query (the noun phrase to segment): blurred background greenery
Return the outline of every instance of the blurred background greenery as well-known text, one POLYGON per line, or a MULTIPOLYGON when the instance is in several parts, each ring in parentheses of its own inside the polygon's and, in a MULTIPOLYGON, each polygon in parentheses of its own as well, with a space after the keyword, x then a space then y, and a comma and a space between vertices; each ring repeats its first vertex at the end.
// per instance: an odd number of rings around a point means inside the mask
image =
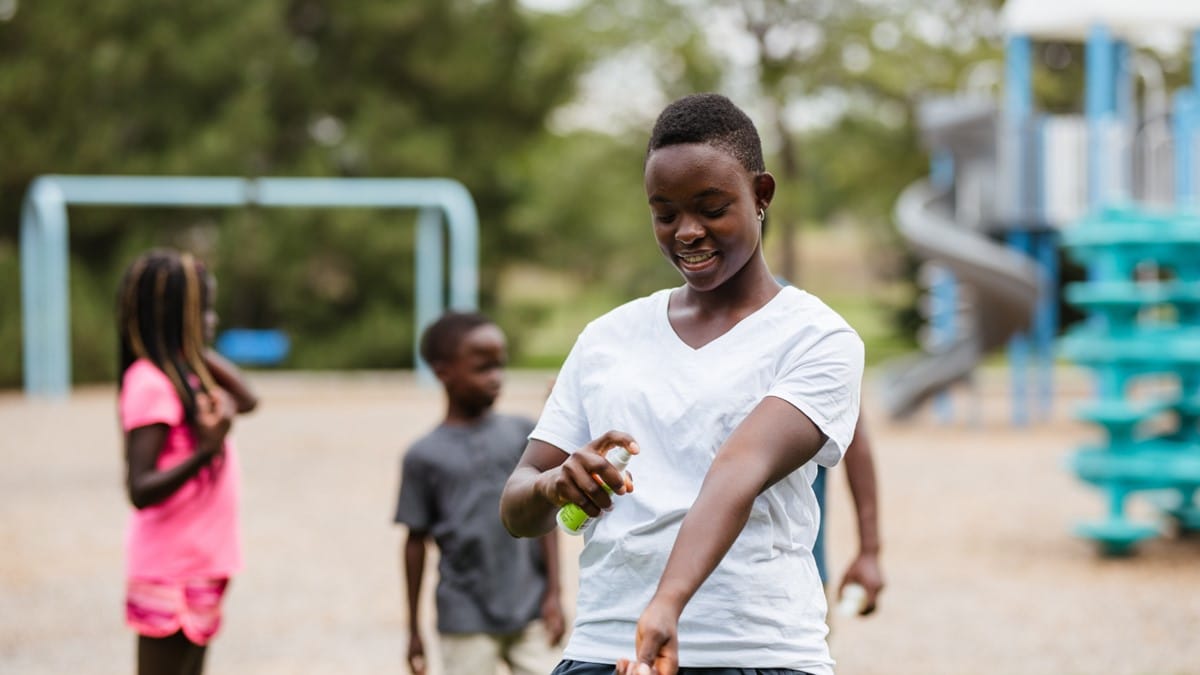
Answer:
MULTIPOLYGON (((911 265, 894 235, 889 213, 900 188, 928 170, 913 127, 913 106, 923 93, 955 91, 979 65, 999 58, 998 0, 693 0, 526 0, 284 0, 183 2, 0 0, 0 272, 0 386, 20 385, 18 226, 20 203, 32 178, 44 173, 250 176, 451 177, 464 183, 475 198, 481 219, 481 303, 509 332, 515 366, 557 366, 583 323, 622 301, 680 281, 653 245, 640 181, 645 139, 657 110, 677 95, 706 89, 726 92, 756 118, 768 149, 768 166, 781 183, 766 247, 773 270, 819 293, 861 330, 873 362, 909 348, 914 324, 911 265), (869 286, 853 280, 863 270, 874 278, 869 286)), ((412 366, 413 214, 389 211, 249 209, 244 210, 72 208, 70 252, 72 349, 76 381, 111 381, 115 372, 114 288, 121 271, 137 253, 156 244, 188 248, 207 259, 220 280, 222 326, 281 328, 293 337, 287 368, 383 368, 412 366)))

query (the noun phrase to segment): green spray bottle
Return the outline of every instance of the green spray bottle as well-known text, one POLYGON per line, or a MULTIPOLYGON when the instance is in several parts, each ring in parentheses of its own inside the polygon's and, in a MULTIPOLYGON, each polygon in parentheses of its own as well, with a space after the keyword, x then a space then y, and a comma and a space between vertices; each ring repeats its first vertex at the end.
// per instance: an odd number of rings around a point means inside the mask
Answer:
MULTIPOLYGON (((593 520, 582 508, 573 503, 568 503, 559 509, 556 516, 557 522, 561 530, 570 535, 575 536, 580 536, 593 520)), ((615 446, 606 451, 605 457, 623 476, 632 456, 628 449, 622 446, 615 446)), ((611 495, 614 491, 605 483, 601 482, 602 488, 611 495)))

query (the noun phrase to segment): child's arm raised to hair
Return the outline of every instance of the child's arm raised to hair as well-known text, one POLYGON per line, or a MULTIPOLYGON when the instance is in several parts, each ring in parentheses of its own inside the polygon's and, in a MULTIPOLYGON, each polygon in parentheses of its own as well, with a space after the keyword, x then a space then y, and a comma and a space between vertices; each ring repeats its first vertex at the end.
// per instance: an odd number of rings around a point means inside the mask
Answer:
POLYGON ((635 455, 638 451, 637 444, 629 433, 609 431, 570 454, 546 442, 531 440, 505 486, 501 498, 501 519, 509 533, 518 537, 534 537, 543 535, 555 529, 555 512, 567 503, 578 504, 590 517, 595 517, 612 505, 612 498, 595 478, 599 476, 618 496, 632 490, 632 482, 603 457, 604 451, 618 445, 626 446, 635 455))
POLYGON ((409 641, 407 653, 407 660, 413 675, 423 675, 426 667, 424 648, 419 629, 419 612, 420 596, 425 566, 428 536, 423 532, 410 531, 406 538, 403 555, 406 582, 409 629, 409 641))
POLYGON ((707 473, 695 502, 683 521, 655 594, 637 624, 637 659, 620 659, 617 672, 623 674, 647 673, 674 674, 678 666, 678 619, 688 601, 721 561, 748 521, 755 498, 765 490, 813 458, 825 442, 825 436, 806 415, 781 398, 765 397, 733 432, 718 451, 707 473))
POLYGON ((236 405, 237 413, 242 414, 249 413, 257 407, 259 400, 256 394, 246 381, 240 370, 231 362, 212 349, 205 349, 203 357, 206 364, 215 380, 233 399, 236 405))
POLYGON ((233 413, 221 403, 223 397, 200 394, 196 398, 196 418, 193 427, 197 442, 196 451, 185 460, 165 470, 157 470, 157 461, 167 437, 169 427, 165 424, 154 424, 130 430, 126 435, 127 492, 133 507, 141 509, 160 503, 172 495, 222 451, 225 437, 229 430, 233 413))

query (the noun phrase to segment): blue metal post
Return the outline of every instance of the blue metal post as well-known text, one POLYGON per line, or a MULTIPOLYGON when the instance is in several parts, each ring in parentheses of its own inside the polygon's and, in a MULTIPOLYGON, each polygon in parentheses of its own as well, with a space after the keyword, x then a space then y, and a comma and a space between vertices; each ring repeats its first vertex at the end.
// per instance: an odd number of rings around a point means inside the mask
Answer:
POLYGON ((46 266, 40 257, 47 246, 44 240, 46 236, 44 230, 36 220, 37 215, 31 204, 31 198, 27 196, 21 211, 20 258, 22 262, 20 266, 23 350, 22 355, 26 391, 35 395, 44 395, 45 373, 41 363, 46 359, 44 337, 47 331, 44 325, 45 315, 41 310, 45 305, 44 296, 48 285, 41 277, 46 266))
POLYGON ((1035 253, 1043 275, 1040 294, 1033 327, 1039 365, 1038 398, 1037 410, 1041 421, 1051 420, 1054 397, 1054 347, 1059 319, 1058 292, 1059 263, 1058 258, 1058 233, 1053 230, 1036 234, 1035 253))
POLYGON ((1015 138, 1017 151, 1005 178, 1011 185, 1011 194, 1019 202, 1018 210, 1024 214, 1025 184, 1022 178, 1025 161, 1025 149, 1021 135, 1033 114, 1032 59, 1032 45, 1029 36, 1015 35, 1009 37, 1006 42, 1005 59, 1005 77, 1003 95, 1003 117, 1005 124, 1005 133, 1015 138))
POLYGON ((1175 195, 1177 205, 1186 208, 1195 208, 1200 200, 1200 188, 1197 184, 1197 163, 1200 159, 1200 29, 1192 34, 1192 83, 1191 88, 1177 92, 1174 100, 1173 113, 1173 125, 1175 168, 1175 195))
POLYGON ((1109 197, 1104 185, 1104 170, 1107 157, 1107 149, 1104 136, 1106 125, 1113 117, 1116 111, 1115 87, 1116 79, 1114 51, 1116 46, 1107 27, 1096 25, 1089 31, 1085 51, 1085 116, 1088 127, 1088 204, 1093 209, 1102 207, 1109 197))
POLYGON ((1184 208, 1192 206, 1196 197, 1195 182, 1195 149, 1196 121, 1200 116, 1200 103, 1195 89, 1178 91, 1174 97, 1172 117, 1174 144, 1174 188, 1176 204, 1184 208))
MULTIPOLYGON (((1031 251, 1039 266, 1042 277, 1031 327, 1036 374, 1035 407, 1039 421, 1050 421, 1054 397, 1054 351, 1058 320, 1058 270, 1057 231, 1043 230, 1032 234, 1031 251)), ((1033 135, 1034 143, 1033 153, 1036 157, 1033 197, 1036 220, 1041 223, 1049 223, 1046 213, 1046 194, 1048 162, 1046 155, 1046 125, 1044 119, 1038 121, 1036 131, 1033 135)))
MULTIPOLYGON (((1013 335, 1009 340, 1008 349, 1009 363, 1012 375, 1011 380, 1013 412, 1013 424, 1017 426, 1026 426, 1029 420, 1028 374, 1032 345, 1029 331, 1013 335)), ((1018 252, 1028 256, 1032 255, 1032 235, 1028 229, 1014 229, 1009 231, 1006 239, 1009 246, 1018 252)))
MULTIPOLYGON (((1116 111, 1115 87, 1116 83, 1115 52, 1114 40, 1106 27, 1098 25, 1090 29, 1085 47, 1085 116, 1088 134, 1087 171, 1088 202, 1089 208, 1093 212, 1103 207, 1110 198, 1104 179, 1108 156, 1108 149, 1104 132, 1108 123, 1114 118, 1116 111)), ((1114 383, 1103 377, 1098 383, 1100 397, 1104 399, 1119 398, 1124 392, 1113 389, 1114 383)), ((1090 280, 1101 281, 1111 278, 1111 273, 1095 264, 1089 264, 1086 274, 1090 280)))
POLYGON ((416 250, 416 295, 415 320, 417 337, 414 341, 414 357, 418 378, 426 382, 432 382, 434 378, 429 366, 420 355, 420 336, 426 327, 438 318, 444 310, 443 281, 443 254, 444 250, 440 210, 426 207, 420 210, 417 221, 416 250))
MULTIPOLYGON (((939 347, 949 345, 957 338, 958 328, 958 284, 953 272, 941 265, 936 265, 937 272, 928 289, 930 304, 929 325, 934 344, 939 347)), ((930 172, 930 182, 937 189, 947 189, 953 186, 955 175, 954 156, 945 150, 939 150, 933 153, 930 172)), ((949 423, 953 418, 953 410, 952 399, 947 391, 943 391, 936 395, 934 401, 935 414, 942 423, 949 423)))
MULTIPOLYGON (((1005 123, 1004 132, 1014 144, 1015 150, 1005 178, 1009 183, 1012 197, 1017 205, 1018 222, 1006 223, 1010 230, 1008 241, 1010 246, 1027 253, 1029 249, 1028 221, 1034 210, 1025 168, 1030 160, 1026 139, 1033 116, 1032 57, 1032 44, 1028 35, 1014 35, 1007 38, 1005 54, 1004 115, 1005 123)), ((1030 347, 1028 333, 1019 333, 1010 338, 1008 352, 1012 384, 1013 424, 1023 427, 1028 421, 1026 393, 1027 366, 1030 347)))
POLYGON ((69 260, 66 205, 62 190, 52 182, 38 179, 31 186, 22 211, 21 263, 24 362, 27 391, 34 395, 52 397, 69 387, 71 363, 69 316, 69 260))

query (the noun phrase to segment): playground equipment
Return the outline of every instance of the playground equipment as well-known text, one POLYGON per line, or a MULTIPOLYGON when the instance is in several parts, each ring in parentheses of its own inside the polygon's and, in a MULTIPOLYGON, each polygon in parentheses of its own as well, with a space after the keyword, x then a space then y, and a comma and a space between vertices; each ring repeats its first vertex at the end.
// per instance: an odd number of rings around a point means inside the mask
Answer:
POLYGON ((1200 482, 1200 436, 1197 432, 1200 395, 1200 317, 1197 290, 1200 274, 1200 221, 1194 211, 1200 191, 1200 108, 1196 87, 1200 85, 1200 3, 1145 1, 1093 3, 1047 22, 1032 2, 1013 3, 1010 24, 1025 32, 1009 39, 1010 60, 1022 60, 1032 36, 1085 40, 1086 105, 1084 123, 1077 136, 1084 141, 1086 216, 1072 218, 1062 232, 1062 245, 1087 269, 1087 281, 1066 287, 1067 299, 1091 315, 1061 340, 1062 354, 1096 372, 1095 399, 1078 411, 1079 417, 1102 428, 1104 441, 1078 450, 1069 462, 1076 475, 1104 491, 1109 505, 1104 519, 1079 524, 1075 532, 1096 542, 1106 554, 1123 554, 1139 541, 1159 533, 1157 525, 1129 520, 1125 511, 1128 496, 1136 492, 1154 496, 1149 500, 1186 530, 1200 527, 1195 495, 1200 482), (1181 48, 1191 41, 1193 85, 1175 93, 1171 107, 1154 60, 1136 51, 1135 45, 1148 39, 1161 40, 1165 29, 1181 48), (1136 104, 1138 79, 1144 92, 1141 109, 1136 104), (1138 204, 1144 206, 1117 208, 1113 204, 1138 204))
POLYGON ((1060 353, 1097 373, 1096 397, 1077 414, 1102 430, 1104 441, 1078 450, 1069 465, 1081 479, 1105 491, 1108 515, 1076 529, 1108 553, 1123 553, 1160 529, 1126 517, 1127 497, 1141 492, 1184 529, 1200 529, 1200 427, 1200 190, 1200 2, 1100 0, 1010 0, 1004 8, 1006 38, 1003 100, 998 116, 975 96, 933 101, 922 107, 921 128, 934 155, 934 183, 942 203, 939 227, 931 189, 919 184, 903 193, 896 210, 900 230, 917 252, 945 267, 940 274, 931 274, 933 298, 953 296, 960 285, 974 290, 974 303, 949 303, 952 312, 931 312, 935 347, 947 345, 926 368, 924 381, 899 368, 885 382, 885 400, 894 415, 905 415, 944 386, 964 378, 986 347, 1000 345, 1002 334, 1020 323, 996 321, 998 333, 956 334, 937 321, 961 316, 963 306, 977 314, 1015 314, 1032 309, 1029 334, 1014 333, 1008 347, 1013 376, 1014 422, 1026 422, 1027 367, 1031 356, 1041 372, 1037 410, 1048 415, 1052 394, 1050 377, 1057 324, 1057 265, 1059 244, 1087 269, 1087 281, 1067 286, 1065 298, 1091 316, 1062 339, 1060 353), (1034 40, 1085 41, 1085 101, 1083 115, 1040 115, 1035 112, 1032 82, 1034 40), (1147 43, 1192 49, 1192 86, 1168 95, 1158 61, 1137 48, 1147 43), (997 251, 954 259, 951 224, 963 232, 982 231, 1016 251, 1005 263, 997 251), (1035 260, 1044 284, 1031 304, 1022 304, 1016 277, 1035 260), (975 339, 971 350, 955 351, 967 339, 975 339), (999 301, 1002 282, 1009 302, 999 301))
POLYGON ((1010 336, 1028 326, 1039 292, 1040 268, 1027 256, 989 237, 981 210, 972 218, 963 211, 973 200, 966 197, 967 186, 993 161, 994 113, 989 106, 942 100, 928 102, 919 110, 919 124, 925 141, 952 174, 916 182, 904 190, 896 205, 895 216, 899 231, 916 254, 937 264, 924 269, 932 278, 931 334, 925 340, 928 351, 889 364, 884 371, 881 389, 883 404, 893 417, 905 417, 915 412, 922 403, 955 383, 967 380, 985 354, 1007 344, 1010 336))
MULTIPOLYGON (((448 277, 449 306, 458 309, 476 309, 478 289, 478 220, 472 197, 460 183, 447 179, 363 179, 89 176, 46 175, 34 180, 27 193, 21 213, 21 249, 22 314, 25 394, 32 397, 61 398, 69 394, 71 378, 68 279, 68 205, 121 205, 194 207, 217 206, 358 207, 418 209, 415 258, 416 292, 416 329, 418 333, 441 314, 446 304, 443 277, 448 277), (444 275, 443 215, 450 236, 449 273, 444 275)), ((425 380, 432 379, 427 366, 414 354, 419 374, 425 380)))
POLYGON ((1080 449, 1069 461, 1077 476, 1104 491, 1109 506, 1106 518, 1078 525, 1076 532, 1099 543, 1106 553, 1124 554, 1138 541, 1159 534, 1157 525, 1130 520, 1125 513, 1126 498, 1135 492, 1154 491, 1154 502, 1183 529, 1200 529, 1200 507, 1194 500, 1200 484, 1200 229, 1200 216, 1109 208, 1089 217, 1064 233, 1064 244, 1079 262, 1098 272, 1091 280, 1066 286, 1067 300, 1088 311, 1092 318, 1065 335, 1061 344, 1063 354, 1097 373, 1097 397, 1078 412, 1080 417, 1103 428, 1103 442, 1080 449))
POLYGON ((1013 423, 1023 425, 1035 414, 1048 419, 1053 407, 1053 366, 1058 318, 1059 241, 1062 232, 1078 226, 1086 215, 1112 203, 1139 203, 1159 207, 1186 203, 1200 192, 1200 98, 1192 88, 1167 95, 1159 62, 1134 47, 1148 42, 1183 47, 1191 40, 1194 83, 1200 81, 1200 2, 1100 0, 1009 0, 1003 11, 1006 39, 1001 101, 973 86, 961 94, 927 101, 918 108, 919 126, 932 158, 931 177, 903 192, 895 212, 899 232, 926 262, 920 276, 929 286, 924 352, 883 368, 881 387, 885 407, 893 417, 905 417, 955 383, 968 381, 984 352, 1007 343, 1012 380, 1013 423), (1046 115, 1035 112, 1033 81, 1033 40, 1085 41, 1085 103, 1082 115, 1046 115), (959 256, 948 244, 953 227, 996 263, 985 269, 977 268, 978 256, 959 256), (937 193, 939 199, 917 199, 921 191, 937 193), (1020 274, 1030 281, 1019 291, 1020 274))

